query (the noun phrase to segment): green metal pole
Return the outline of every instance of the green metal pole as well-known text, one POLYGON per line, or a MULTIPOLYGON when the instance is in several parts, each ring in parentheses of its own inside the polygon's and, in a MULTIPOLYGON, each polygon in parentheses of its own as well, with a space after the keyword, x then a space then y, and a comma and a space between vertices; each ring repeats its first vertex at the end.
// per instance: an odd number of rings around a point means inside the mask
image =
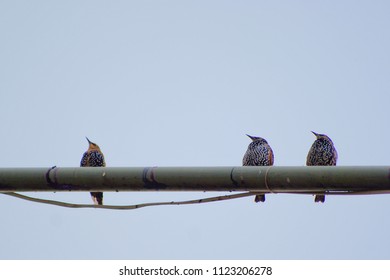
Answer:
POLYGON ((68 168, 0 168, 0 192, 55 191, 144 191, 249 191, 265 193, 307 193, 330 192, 373 192, 390 193, 390 166, 358 166, 288 167, 279 166, 265 167, 243 167, 238 167, 98 167, 90 168, 86 167, 68 168))

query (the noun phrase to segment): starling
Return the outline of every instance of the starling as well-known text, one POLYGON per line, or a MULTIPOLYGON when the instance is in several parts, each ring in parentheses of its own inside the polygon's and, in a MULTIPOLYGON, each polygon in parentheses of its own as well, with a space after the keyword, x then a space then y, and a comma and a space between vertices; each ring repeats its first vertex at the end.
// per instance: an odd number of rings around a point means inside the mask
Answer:
MULTIPOLYGON (((316 133, 312 131, 312 132, 317 138, 311 147, 307 156, 306 166, 335 166, 337 161, 338 155, 333 143, 331 139, 327 135, 321 134, 316 133)), ((315 202, 321 202, 321 203, 325 202, 325 195, 315 195, 315 202)))
MULTIPOLYGON (((80 164, 81 167, 105 167, 105 163, 104 156, 100 149, 100 147, 96 144, 92 142, 87 138, 86 138, 89 144, 88 150, 83 154, 80 164)), ((103 205, 103 193, 101 192, 90 192, 91 196, 94 203, 94 204, 99 205, 103 205)))
MULTIPOLYGON (((243 166, 272 166, 274 162, 274 155, 272 150, 266 140, 260 137, 251 136, 246 134, 252 141, 249 145, 247 150, 243 158, 243 166)), ((260 202, 258 201, 265 202, 265 194, 255 195, 255 202, 260 202)))

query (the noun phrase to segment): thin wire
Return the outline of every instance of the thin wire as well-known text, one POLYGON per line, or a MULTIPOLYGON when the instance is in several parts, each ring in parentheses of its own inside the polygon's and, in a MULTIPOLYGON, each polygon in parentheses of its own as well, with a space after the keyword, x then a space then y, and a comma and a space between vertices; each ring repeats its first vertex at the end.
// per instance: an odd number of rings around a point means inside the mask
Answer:
POLYGON ((57 201, 37 198, 31 197, 12 192, 4 192, 2 194, 34 202, 64 207, 71 208, 96 208, 100 209, 121 210, 132 210, 141 208, 146 207, 154 206, 173 205, 184 205, 206 203, 227 200, 240 198, 254 195, 257 193, 249 192, 241 193, 237 194, 213 197, 184 201, 180 201, 145 203, 130 205, 103 205, 81 204, 76 204, 57 201))
MULTIPOLYGON (((193 200, 181 201, 161 202, 145 203, 130 205, 103 205, 81 204, 77 204, 62 202, 61 201, 49 200, 31 197, 12 192, 3 192, 2 194, 33 202, 46 204, 70 208, 93 208, 111 210, 132 210, 141 208, 146 207, 154 206, 175 205, 185 205, 205 203, 228 200, 252 196, 260 193, 257 192, 248 192, 222 196, 211 197, 193 200)), ((320 193, 318 194, 335 195, 360 195, 389 194, 390 192, 387 190, 372 190, 370 191, 356 191, 336 192, 332 192, 320 193)), ((288 194, 302 194, 306 195, 313 194, 311 195, 317 194, 312 192, 285 192, 288 194)))

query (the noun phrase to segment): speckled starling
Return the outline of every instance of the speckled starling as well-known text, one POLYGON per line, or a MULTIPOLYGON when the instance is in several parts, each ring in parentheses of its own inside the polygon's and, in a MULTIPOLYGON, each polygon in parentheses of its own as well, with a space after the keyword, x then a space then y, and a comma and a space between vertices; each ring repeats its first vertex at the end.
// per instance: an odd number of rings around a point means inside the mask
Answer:
MULTIPOLYGON (((100 147, 96 144, 92 142, 87 138, 86 138, 89 144, 88 150, 83 154, 80 165, 82 167, 105 167, 105 163, 104 156, 100 149, 100 147)), ((95 204, 99 205, 103 205, 103 193, 101 192, 90 192, 91 196, 94 203, 95 204)))
MULTIPOLYGON (((327 136, 323 134, 319 134, 312 131, 312 132, 317 138, 311 147, 307 156, 306 166, 335 166, 337 161, 338 155, 333 143, 331 139, 327 136)), ((321 202, 321 203, 325 202, 325 195, 315 195, 315 202, 321 202)))
MULTIPOLYGON (((272 150, 270 146, 265 139, 259 137, 251 136, 247 134, 247 136, 253 141, 249 145, 247 150, 243 158, 243 166, 272 166, 274 162, 274 155, 272 150)), ((265 202, 265 194, 255 195, 255 202, 260 202, 258 201, 265 202)))

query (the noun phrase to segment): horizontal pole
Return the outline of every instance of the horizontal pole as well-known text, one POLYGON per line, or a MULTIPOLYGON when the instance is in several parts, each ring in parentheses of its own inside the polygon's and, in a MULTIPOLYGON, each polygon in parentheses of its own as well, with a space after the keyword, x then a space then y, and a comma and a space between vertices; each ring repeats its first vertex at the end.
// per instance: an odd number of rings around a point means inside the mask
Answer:
POLYGON ((67 167, 37 168, 0 168, 0 192, 15 192, 48 191, 52 192, 67 191, 101 191, 106 192, 135 191, 249 191, 263 193, 316 193, 371 192, 390 193, 390 166, 331 166, 293 167, 289 166, 255 167, 238 167, 95 167, 71 168, 67 167))

